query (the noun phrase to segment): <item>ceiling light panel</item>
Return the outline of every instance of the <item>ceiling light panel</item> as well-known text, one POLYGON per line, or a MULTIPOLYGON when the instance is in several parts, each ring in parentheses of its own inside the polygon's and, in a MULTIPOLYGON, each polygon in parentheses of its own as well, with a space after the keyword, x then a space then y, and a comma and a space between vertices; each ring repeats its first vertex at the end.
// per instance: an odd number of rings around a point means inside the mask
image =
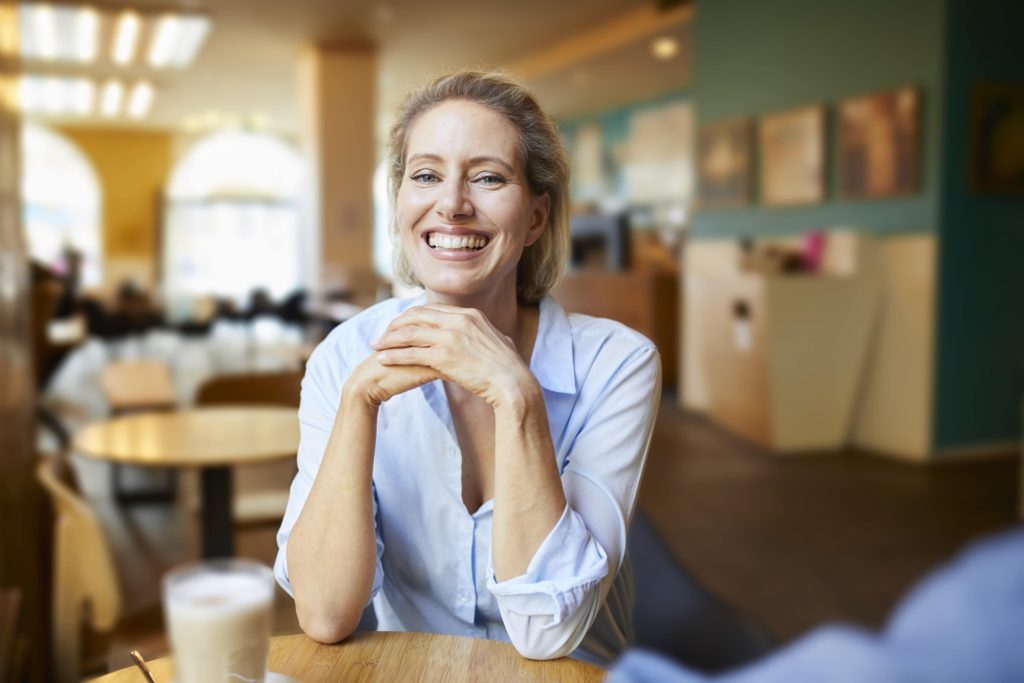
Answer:
POLYGON ((202 16, 188 16, 182 18, 180 35, 170 62, 177 68, 185 68, 193 62, 210 29, 210 20, 202 16))
POLYGON ((157 68, 164 68, 170 65, 171 61, 182 35, 182 21, 177 15, 164 15, 158 19, 153 34, 152 41, 149 48, 147 60, 150 66, 157 68))
POLYGON ((209 18, 197 15, 177 15, 169 14, 162 16, 157 20, 152 32, 152 38, 147 57, 148 65, 159 69, 172 67, 177 68, 185 68, 192 63, 203 43, 210 28, 209 18))
POLYGON ((110 59, 119 66, 126 66, 132 63, 135 57, 142 24, 141 16, 136 11, 128 10, 118 15, 115 24, 113 35, 113 47, 110 59))
POLYGON ((79 77, 71 78, 55 76, 25 76, 20 79, 18 98, 21 110, 26 113, 57 116, 72 114, 70 115, 86 116, 92 113, 95 101, 95 84, 88 79, 79 77))
POLYGON ((202 47, 211 28, 210 18, 199 14, 183 13, 143 14, 133 9, 118 10, 100 9, 87 4, 23 3, 17 5, 17 14, 4 24, 12 24, 10 32, 0 24, 0 50, 9 50, 27 60, 88 63, 107 60, 117 66, 130 66, 141 52, 151 68, 185 68, 193 62, 202 47), (4 36, 9 33, 20 37, 20 44, 11 44, 4 36))
POLYGON ((83 78, 74 79, 71 87, 70 106, 71 111, 76 115, 81 116, 89 116, 93 111, 95 101, 96 89, 95 84, 90 80, 83 78))
POLYGON ((98 54, 100 15, 93 7, 82 7, 77 11, 74 24, 75 57, 79 62, 88 63, 96 60, 98 54))
POLYGON ((23 58, 50 61, 93 62, 97 56, 102 17, 98 11, 88 6, 57 5, 48 3, 29 4, 25 3, 18 6, 18 22, 21 40, 20 53, 23 58))
POLYGON ((100 106, 100 114, 105 117, 111 118, 116 116, 120 113, 122 102, 124 98, 124 87, 122 83, 115 79, 111 79, 104 84, 101 95, 100 106))
POLYGON ((130 118, 137 119, 145 117, 149 112, 151 108, 155 94, 155 90, 151 84, 145 81, 140 81, 133 86, 128 102, 127 109, 127 114, 130 118))

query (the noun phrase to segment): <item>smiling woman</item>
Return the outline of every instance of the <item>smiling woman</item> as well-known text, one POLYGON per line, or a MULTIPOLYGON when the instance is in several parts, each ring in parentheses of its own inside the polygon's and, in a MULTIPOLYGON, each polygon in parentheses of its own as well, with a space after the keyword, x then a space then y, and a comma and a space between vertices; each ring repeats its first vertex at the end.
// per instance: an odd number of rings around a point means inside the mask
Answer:
MULTIPOLYGON (((469 186, 478 190, 502 188, 511 183, 519 196, 526 194, 543 201, 547 224, 522 253, 518 269, 517 294, 524 302, 535 303, 552 287, 564 269, 568 250, 568 160, 554 124, 523 88, 493 74, 461 73, 438 79, 408 98, 392 131, 390 142, 389 189, 394 203, 403 189, 409 189, 406 176, 414 179, 417 186, 442 182, 445 176, 429 165, 443 165, 447 154, 469 153, 467 171, 476 171, 469 186), (432 126, 440 126, 437 133, 450 139, 434 138, 426 129, 432 126), (421 135, 416 139, 411 138, 417 127, 421 135), (462 114, 469 125, 463 127, 462 114), (469 135, 478 136, 470 142, 469 135)), ((414 284, 419 284, 410 260, 412 256, 404 250, 396 250, 395 274, 414 284)), ((403 241, 400 216, 394 215, 392 230, 398 241, 403 241)))
POLYGON ((283 587, 294 595, 300 624, 315 639, 331 643, 349 636, 371 599, 381 629, 440 632, 511 641, 524 656, 542 660, 571 654, 604 664, 629 644, 632 636, 632 587, 624 545, 660 395, 660 362, 651 341, 615 322, 565 313, 547 293, 565 267, 568 166, 553 122, 521 86, 495 73, 461 72, 435 80, 408 98, 390 138, 389 161, 397 273, 427 290, 419 299, 385 301, 335 329, 313 354, 307 366, 299 414, 302 431, 297 473, 280 533, 276 574, 283 587))

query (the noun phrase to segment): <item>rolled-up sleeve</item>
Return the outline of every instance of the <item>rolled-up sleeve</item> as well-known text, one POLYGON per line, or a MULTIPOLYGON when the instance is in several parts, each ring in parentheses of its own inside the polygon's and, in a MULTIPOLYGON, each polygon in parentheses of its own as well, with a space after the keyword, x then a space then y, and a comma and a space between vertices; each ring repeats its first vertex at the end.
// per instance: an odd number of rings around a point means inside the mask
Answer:
POLYGON ((567 505, 561 517, 537 550, 524 574, 499 583, 494 576, 493 554, 489 565, 487 586, 496 599, 509 638, 522 655, 536 659, 551 659, 569 654, 579 646, 598 613, 623 560, 629 521, 632 515, 652 432, 660 395, 660 363, 657 351, 648 341, 599 381, 596 387, 583 383, 577 400, 587 401, 591 406, 560 462, 567 505))
MULTIPOLYGON (((300 440, 297 457, 297 473, 291 485, 286 511, 277 534, 278 552, 274 567, 274 574, 279 585, 290 595, 294 596, 289 577, 287 563, 287 544, 291 531, 303 508, 313 485, 332 430, 342 386, 349 373, 340 360, 340 354, 330 351, 330 338, 310 356, 302 383, 298 417, 300 424, 300 440)), ((382 584, 383 576, 381 559, 384 549, 379 530, 379 518, 377 497, 375 488, 373 494, 373 508, 377 558, 370 600, 375 596, 382 584)))

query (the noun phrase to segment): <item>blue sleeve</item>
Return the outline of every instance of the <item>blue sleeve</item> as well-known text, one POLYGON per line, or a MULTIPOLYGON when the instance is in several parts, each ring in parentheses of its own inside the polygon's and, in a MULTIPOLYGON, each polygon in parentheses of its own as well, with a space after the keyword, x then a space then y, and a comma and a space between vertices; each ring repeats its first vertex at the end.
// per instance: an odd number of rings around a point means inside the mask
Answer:
MULTIPOLYGON (((775 654, 746 667, 714 678, 718 683, 789 683, 793 681, 899 683, 1000 683, 1006 681, 1024 681, 1024 647, 1020 647, 1024 624, 1024 532, 1019 530, 981 542, 952 563, 932 574, 900 604, 883 635, 877 636, 852 628, 834 626, 822 627, 775 654)), ((616 663, 608 679, 614 683, 693 683, 711 679, 661 657, 640 651, 631 651, 616 663)))
POLYGON ((593 407, 587 421, 570 448, 561 477, 567 503, 561 517, 535 553, 523 575, 499 583, 494 576, 492 555, 489 562, 487 587, 495 597, 510 639, 522 655, 536 659, 548 659, 567 655, 576 648, 588 632, 619 569, 625 549, 625 538, 651 436, 660 393, 660 359, 654 347, 648 343, 623 360, 603 386, 591 387, 593 407))
MULTIPOLYGON (((342 386, 349 373, 334 349, 333 338, 329 337, 314 353, 307 364, 305 376, 302 381, 300 405, 298 416, 300 424, 300 441, 297 459, 298 470, 291 486, 286 511, 277 535, 278 551, 274 567, 275 579, 289 595, 293 595, 287 568, 287 544, 291 531, 303 508, 314 482, 332 430, 342 386)), ((381 558, 384 548, 379 529, 379 516, 376 489, 372 496, 377 558, 373 582, 367 605, 381 588, 383 577, 381 558)))
POLYGON ((956 681, 1024 681, 1024 531, 1020 529, 979 541, 952 563, 933 573, 916 587, 893 614, 885 635, 888 651, 901 660, 917 680, 956 681))

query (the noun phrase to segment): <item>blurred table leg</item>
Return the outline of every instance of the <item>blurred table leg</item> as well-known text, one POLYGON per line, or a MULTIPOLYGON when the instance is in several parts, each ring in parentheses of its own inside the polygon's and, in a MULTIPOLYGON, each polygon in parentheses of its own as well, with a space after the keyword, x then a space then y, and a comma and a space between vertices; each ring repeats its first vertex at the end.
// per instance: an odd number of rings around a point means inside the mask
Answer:
POLYGON ((201 554, 204 559, 223 557, 232 557, 234 553, 234 532, 232 514, 232 471, 230 467, 210 467, 201 469, 201 554))

